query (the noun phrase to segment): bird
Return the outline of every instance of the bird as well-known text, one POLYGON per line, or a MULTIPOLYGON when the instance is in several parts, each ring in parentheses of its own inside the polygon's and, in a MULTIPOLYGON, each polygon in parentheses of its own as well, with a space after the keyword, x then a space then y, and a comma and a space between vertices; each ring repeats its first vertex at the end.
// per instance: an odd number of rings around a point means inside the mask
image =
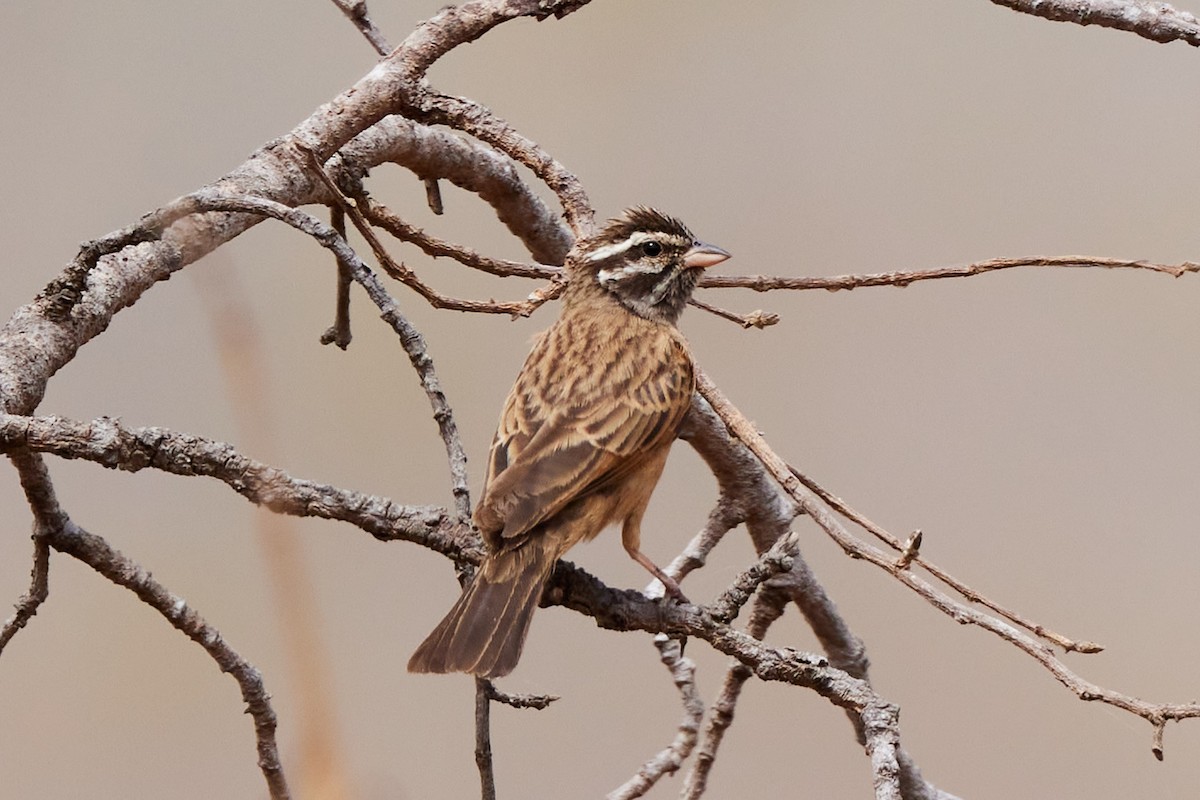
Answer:
POLYGON ((517 666, 536 606, 557 560, 575 544, 592 539, 612 523, 620 523, 625 551, 659 580, 674 599, 685 600, 679 585, 640 550, 641 521, 696 388, 695 371, 687 342, 675 326, 704 270, 730 258, 728 251, 696 239, 682 221, 645 206, 628 209, 571 250, 566 261, 567 282, 559 319, 537 338, 505 402, 489 454, 484 490, 472 518, 486 545, 486 555, 458 601, 412 655, 407 670, 419 673, 465 672, 481 678, 503 677, 517 666))

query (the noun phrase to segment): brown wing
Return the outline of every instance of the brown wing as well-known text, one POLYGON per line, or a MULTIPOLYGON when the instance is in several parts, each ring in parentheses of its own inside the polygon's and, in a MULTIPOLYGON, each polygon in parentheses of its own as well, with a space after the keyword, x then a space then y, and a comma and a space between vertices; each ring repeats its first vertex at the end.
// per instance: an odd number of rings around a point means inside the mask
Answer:
POLYGON ((475 513, 476 522, 495 547, 515 545, 528 531, 578 497, 595 490, 636 468, 644 456, 673 441, 694 390, 694 375, 684 345, 671 336, 658 348, 650 348, 634 361, 632 375, 614 369, 615 379, 599 381, 588 391, 550 409, 520 378, 509 397, 492 447, 485 493, 475 513))

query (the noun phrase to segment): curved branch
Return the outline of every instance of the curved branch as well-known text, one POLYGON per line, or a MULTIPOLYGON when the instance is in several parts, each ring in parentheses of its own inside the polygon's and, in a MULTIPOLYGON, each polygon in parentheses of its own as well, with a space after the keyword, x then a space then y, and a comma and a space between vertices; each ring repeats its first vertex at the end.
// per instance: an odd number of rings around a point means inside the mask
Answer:
POLYGON ((230 674, 238 684, 255 728, 259 766, 266 780, 272 800, 287 800, 290 796, 275 740, 276 718, 260 672, 233 649, 220 634, 181 598, 171 593, 148 572, 109 545, 105 539, 84 530, 72 521, 59 505, 44 462, 39 454, 20 450, 9 455, 18 471, 40 533, 50 546, 79 560, 115 584, 131 590, 139 599, 159 612, 170 624, 202 647, 216 663, 221 672, 230 674))
POLYGON ((182 200, 181 205, 190 204, 197 210, 215 210, 257 214, 277 219, 311 236, 335 255, 339 262, 363 288, 379 309, 382 317, 396 332, 430 402, 448 457, 451 476, 451 486, 458 515, 464 520, 470 517, 469 487, 466 472, 466 456, 451 409, 440 385, 425 339, 400 311, 397 304, 371 271, 333 227, 305 212, 266 199, 251 197, 229 197, 202 190, 182 200))
POLYGON ((513 128, 486 108, 465 98, 439 94, 425 97, 415 105, 411 113, 425 121, 447 125, 463 131, 488 144, 531 169, 555 194, 563 205, 564 216, 576 239, 586 239, 594 233, 594 214, 588 198, 578 178, 536 143, 513 128))
POLYGON ((522 242, 535 261, 550 265, 561 265, 574 240, 559 218, 522 180, 513 161, 484 144, 398 116, 389 116, 359 134, 328 161, 328 166, 337 181, 353 196, 360 194, 354 188, 371 168, 387 162, 395 163, 411 171, 423 180, 444 179, 465 190, 476 194, 491 205, 500 221, 522 242))

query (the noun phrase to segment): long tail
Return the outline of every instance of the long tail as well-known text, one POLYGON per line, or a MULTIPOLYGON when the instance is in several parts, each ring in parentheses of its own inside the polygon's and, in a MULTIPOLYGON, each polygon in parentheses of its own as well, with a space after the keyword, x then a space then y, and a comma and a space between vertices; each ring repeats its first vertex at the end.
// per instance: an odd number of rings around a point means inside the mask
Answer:
POLYGON ((532 618, 557 556, 534 541, 515 550, 497 552, 487 557, 471 583, 447 615, 417 649, 408 662, 408 671, 435 673, 462 672, 489 678, 502 676, 511 672, 519 660, 532 618))

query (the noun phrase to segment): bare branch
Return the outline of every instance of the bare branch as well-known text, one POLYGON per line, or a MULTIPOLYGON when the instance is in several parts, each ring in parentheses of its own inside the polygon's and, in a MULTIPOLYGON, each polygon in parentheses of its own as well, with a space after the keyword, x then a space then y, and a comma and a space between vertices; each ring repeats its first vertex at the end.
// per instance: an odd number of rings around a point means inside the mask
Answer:
POLYGON ((859 716, 866 735, 866 749, 871 756, 877 799, 899 800, 899 768, 896 761, 898 737, 898 709, 875 693, 868 683, 831 666, 821 657, 785 648, 774 648, 717 620, 704 608, 649 600, 638 591, 614 591, 568 562, 560 561, 554 571, 547 596, 549 600, 593 617, 600 627, 618 630, 636 630, 697 638, 707 642, 718 651, 734 657, 751 668, 754 674, 763 680, 778 681, 814 690, 835 705, 859 716))
MULTIPOLYGON (((764 553, 789 532, 792 521, 801 510, 768 474, 758 457, 734 437, 707 401, 697 394, 680 436, 693 446, 715 475, 721 487, 722 502, 731 502, 727 520, 744 520, 758 553, 764 553)), ((795 603, 817 637, 831 664, 857 678, 867 681, 869 662, 863 643, 850 629, 803 557, 797 552, 788 571, 770 578, 759 592, 755 607, 761 602, 780 603, 778 595, 795 603)), ((915 762, 901 749, 897 754, 902 790, 906 799, 951 797, 925 781, 915 762)), ((725 698, 715 700, 713 720, 725 714, 731 720, 740 687, 731 685, 745 679, 727 675, 725 698)), ((857 740, 864 744, 866 734, 861 716, 847 709, 857 740)), ((706 740, 722 735, 718 732, 706 734, 706 740)), ((718 740, 711 745, 713 758, 718 740)), ((755 613, 764 613, 769 609, 765 607, 755 613)), ((752 615, 751 630, 756 623, 752 615)))
POLYGON ((486 108, 465 98, 438 94, 427 98, 414 109, 417 119, 431 123, 444 124, 463 131, 488 144, 531 169, 558 197, 564 208, 564 217, 578 241, 594 234, 594 214, 587 195, 577 177, 533 141, 521 134, 486 108))
POLYGON ((424 338, 399 310, 397 303, 386 291, 373 273, 334 229, 311 215, 262 198, 242 197, 233 198, 207 192, 198 192, 186 198, 199 210, 216 210, 260 214, 285 222, 298 230, 311 236, 332 252, 364 289, 381 312, 381 316, 396 332, 431 404, 448 456, 455 506, 460 518, 465 520, 470 518, 469 488, 466 473, 466 457, 450 407, 442 390, 424 338))
POLYGON ((228 444, 158 428, 130 428, 115 419, 105 417, 85 423, 54 417, 28 417, 0 415, 0 450, 16 455, 22 448, 70 459, 83 459, 111 469, 135 472, 149 467, 176 475, 214 477, 253 503, 280 513, 349 522, 382 541, 401 540, 414 542, 458 561, 478 561, 478 542, 469 528, 438 507, 401 505, 386 499, 292 477, 282 470, 244 457, 228 444))
POLYGON ((549 154, 480 105, 464 99, 437 94, 431 90, 424 76, 433 63, 456 47, 474 41, 498 25, 515 18, 530 16, 540 19, 565 16, 586 4, 588 0, 476 0, 457 6, 449 6, 417 27, 389 57, 385 59, 367 76, 324 108, 333 115, 324 137, 310 136, 303 125, 295 131, 299 139, 313 147, 324 162, 350 139, 389 114, 398 112, 409 118, 445 125, 468 133, 531 168, 554 191, 577 238, 582 238, 592 232, 592 212, 581 183, 549 154))
POLYGON ((489 699, 516 709, 526 709, 543 710, 561 697, 553 695, 542 695, 511 693, 500 690, 490 681, 488 683, 489 699))
POLYGON ((464 138, 451 131, 434 128, 397 116, 389 116, 359 134, 327 162, 327 167, 347 194, 358 198, 363 192, 357 186, 370 168, 390 161, 407 168, 423 180, 445 179, 464 190, 472 192, 491 205, 497 216, 522 243, 537 262, 560 266, 573 242, 573 236, 562 224, 558 213, 551 211, 522 180, 513 161, 485 144, 464 138))
POLYGON ((738 324, 744 329, 748 329, 752 327, 760 329, 776 324, 779 320, 779 315, 758 310, 746 315, 741 315, 704 302, 694 297, 688 300, 688 304, 720 317, 738 324))
POLYGON ((1024 13, 1055 21, 1068 22, 1084 26, 1093 25, 1127 31, 1159 43, 1183 41, 1193 46, 1200 46, 1200 20, 1193 14, 1178 10, 1166 3, 1141 0, 991 0, 996 4, 1024 13))
MULTIPOLYGON (((728 669, 720 692, 711 707, 701 747, 696 759, 686 777, 681 797, 687 800, 696 800, 702 796, 707 787, 708 777, 715 763, 718 750, 724 735, 733 722, 737 702, 744 684, 753 674, 750 668, 740 661, 734 661, 728 669)), ((762 642, 771 624, 781 617, 788 599, 784 592, 768 589, 759 593, 753 603, 747 629, 747 634, 762 642)))
POLYGON ((272 800, 286 800, 290 797, 275 741, 276 717, 259 671, 226 643, 219 631, 211 626, 181 598, 171 593, 145 570, 113 548, 102 537, 89 533, 73 523, 59 505, 44 461, 39 454, 19 450, 9 455, 19 472, 22 484, 38 525, 50 546, 79 560, 112 582, 131 590, 143 602, 155 609, 177 629, 201 646, 212 658, 222 672, 230 674, 238 684, 255 728, 259 766, 266 780, 272 800))
POLYGON ((373 225, 384 229, 401 241, 412 243, 432 258, 449 257, 465 266, 497 276, 535 278, 560 279, 564 272, 560 267, 540 264, 530 264, 485 256, 469 248, 435 237, 408 223, 388 208, 367 195, 355 196, 357 207, 362 216, 373 225))
MULTIPOLYGON (((350 286, 354 280, 352 274, 346 265, 335 259, 337 267, 335 318, 334 324, 321 335, 320 340, 322 344, 333 344, 345 351, 352 340, 350 317, 350 286)), ((331 208, 331 226, 344 240, 346 237, 345 220, 344 213, 340 207, 331 208)))
POLYGON ((699 285, 705 288, 746 288, 761 292, 776 290, 802 290, 823 289, 833 291, 878 286, 905 286, 918 281, 951 278, 971 277, 1001 270, 1030 267, 1043 268, 1090 268, 1147 270, 1167 274, 1177 278, 1185 274, 1200 271, 1200 263, 1184 262, 1177 266, 1159 264, 1146 261, 1080 256, 1036 257, 1021 258, 997 258, 965 265, 926 270, 888 272, 862 275, 854 274, 822 278, 783 276, 727 276, 713 275, 703 277, 699 285))
POLYGON ((799 541, 794 532, 790 532, 778 538, 766 552, 762 553, 757 561, 737 576, 732 584, 710 604, 710 611, 717 620, 730 623, 763 583, 777 575, 790 571, 798 554, 799 541))
POLYGON ((373 229, 356 207, 352 205, 328 176, 312 151, 307 150, 313 169, 324 182, 341 210, 349 216, 362 236, 366 239, 374 254, 388 275, 413 289, 424 298, 435 308, 468 312, 499 313, 514 316, 526 316, 539 306, 526 302, 483 302, 462 300, 445 296, 423 283, 409 268, 393 259, 376 236, 373 229))
POLYGON ((491 698, 489 690, 490 681, 483 678, 475 678, 475 759, 480 778, 482 800, 496 800, 496 793, 490 733, 490 710, 491 698))
MULTIPOLYGON (((506 2, 500 10, 481 9, 478 1, 452 10, 454 15, 481 15, 475 24, 429 45, 430 29, 392 54, 352 87, 321 108, 282 139, 266 145, 235 170, 209 186, 212 194, 257 196, 296 205, 323 200, 327 191, 301 164, 289 142, 307 142, 326 157, 356 139, 348 151, 351 164, 376 165, 405 150, 421 165, 408 165, 424 177, 446 177, 469 189, 478 182, 478 191, 531 250, 536 260, 551 263, 561 260, 572 242, 570 235, 521 182, 509 161, 480 147, 446 145, 453 135, 386 118, 400 108, 412 85, 439 55, 509 18, 568 12, 572 3, 506 2), (472 178, 467 173, 490 158, 493 163, 472 178)), ((9 413, 29 413, 41 399, 50 376, 72 359, 78 348, 105 329, 115 314, 137 301, 145 290, 261 221, 259 214, 191 214, 195 204, 179 200, 143 218, 136 224, 95 241, 32 303, 17 310, 0 333, 0 409, 9 413), (100 278, 87 281, 93 271, 100 278)))
POLYGON ((876 537, 892 549, 900 552, 900 557, 891 566, 892 571, 904 570, 912 563, 918 564, 940 581, 954 590, 970 602, 982 605, 1022 628, 1070 652, 1091 653, 1101 652, 1104 648, 1095 642, 1074 640, 1053 631, 997 603, 968 586, 938 566, 919 555, 919 547, 922 536, 916 534, 904 543, 848 505, 839 497, 830 492, 809 477, 789 466, 791 473, 806 487, 837 512, 876 537))
POLYGON ((16 602, 14 615, 5 621, 0 629, 0 655, 8 643, 18 631, 22 629, 35 614, 48 597, 49 557, 49 548, 45 536, 36 532, 33 536, 33 554, 30 587, 16 602))
POLYGON ((1060 682, 1083 700, 1097 701, 1125 710, 1146 720, 1156 727, 1165 720, 1179 720, 1200 717, 1200 703, 1150 703, 1088 682, 1066 667, 1049 648, 1005 622, 957 602, 908 570, 894 570, 894 560, 881 550, 851 535, 795 476, 789 466, 774 453, 749 422, 729 402, 705 374, 698 372, 699 393, 709 402, 731 432, 755 454, 775 480, 824 531, 850 555, 867 561, 887 571, 935 607, 961 624, 973 624, 998 635, 1038 661, 1060 682))
MULTIPOLYGON (((393 527, 380 522, 395 518, 395 505, 334 489, 304 484, 275 471, 269 492, 260 485, 264 468, 239 456, 227 446, 166 434, 158 430, 128 431, 113 420, 99 420, 87 426, 51 418, 24 418, 0 417, 0 440, 6 445, 52 452, 67 457, 85 457, 110 467, 137 469, 150 466, 179 474, 211 475, 224 480, 252 499, 258 498, 270 507, 291 513, 310 513, 331 518, 345 518, 347 511, 359 511, 359 505, 384 506, 389 510, 362 515, 356 522, 377 536, 393 527)), ((710 641, 722 651, 755 661, 762 658, 750 640, 744 640, 708 615, 692 610, 685 622, 664 626, 663 613, 681 613, 677 606, 663 607, 635 593, 615 593, 577 569, 571 572, 575 592, 568 592, 564 603, 581 609, 579 584, 602 596, 591 605, 584 605, 604 625, 612 627, 611 619, 620 619, 622 627, 630 625, 652 631, 692 635, 710 641)), ((406 538, 469 561, 478 558, 478 552, 463 551, 457 544, 461 536, 414 537, 411 530, 403 530, 397 538, 406 538)), ((809 680, 793 676, 772 678, 808 685, 809 680)), ((445 524, 444 511, 436 520, 445 524)), ((847 697, 865 690, 860 686, 847 697)))
POLYGON ((334 4, 346 15, 372 46, 380 56, 387 56, 391 49, 384 35, 376 26, 371 19, 367 7, 366 0, 333 0, 334 4))
MULTIPOLYGON (((704 566, 708 555, 729 531, 744 521, 742 513, 733 500, 726 494, 722 493, 717 503, 711 511, 705 526, 688 544, 684 549, 664 570, 670 576, 679 582, 691 572, 704 566)), ((655 590, 659 593, 653 596, 662 596, 663 588, 661 582, 654 580, 645 592, 655 590)))
POLYGON ((425 185, 427 204, 430 209, 435 215, 440 216, 444 214, 444 206, 441 194, 440 185, 439 181, 435 178, 428 178, 423 181, 425 185))

